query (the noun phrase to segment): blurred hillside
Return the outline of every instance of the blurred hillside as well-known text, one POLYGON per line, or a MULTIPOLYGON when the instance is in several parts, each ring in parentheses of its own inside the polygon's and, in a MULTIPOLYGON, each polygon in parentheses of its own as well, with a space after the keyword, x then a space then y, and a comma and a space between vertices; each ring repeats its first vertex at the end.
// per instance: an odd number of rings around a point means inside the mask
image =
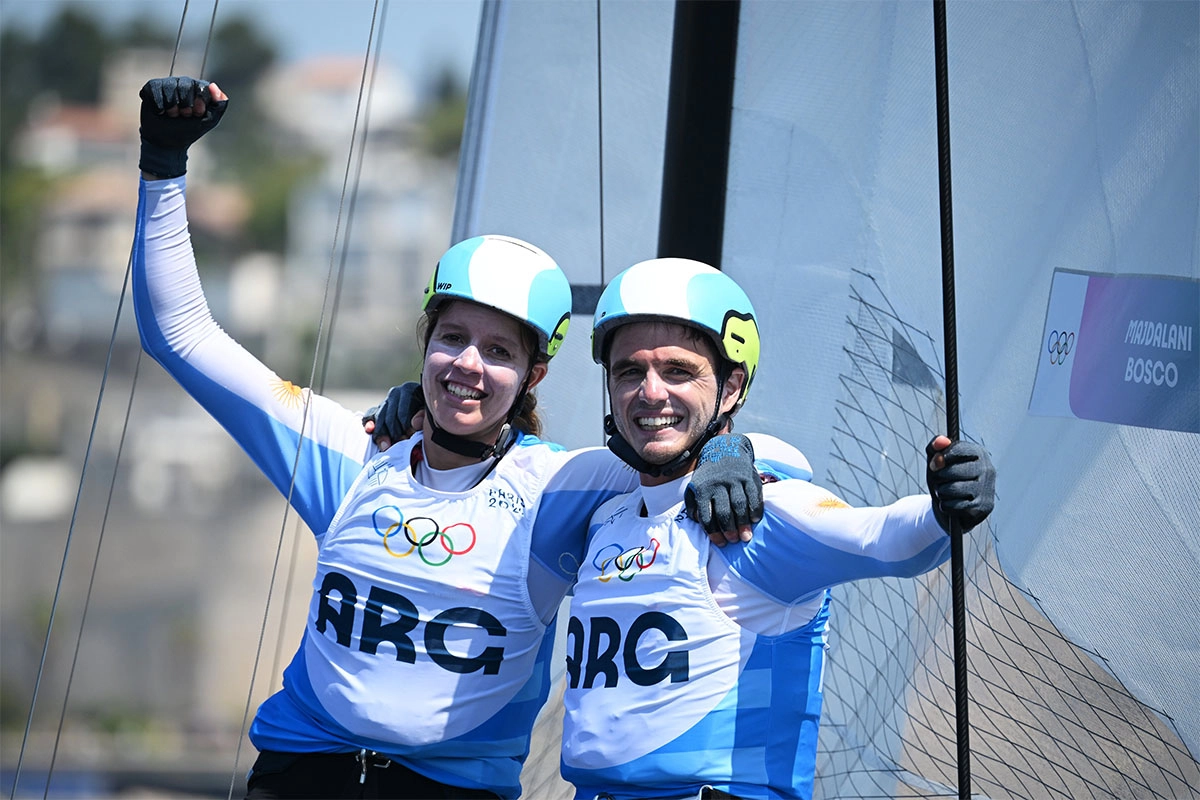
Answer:
MULTIPOLYGON (((11 25, 0 31, 0 577, 0 750, 6 795, 22 742, 60 569, 63 580, 23 769, 20 794, 43 794, 37 770, 49 763, 62 717, 55 774, 97 793, 95 781, 65 777, 98 768, 127 775, 215 767, 227 787, 248 694, 261 703, 294 649, 306 606, 312 545, 281 499, 234 444, 141 350, 125 285, 137 202, 138 90, 146 79, 171 72, 175 32, 144 23, 112 27, 97 15, 103 4, 69 6, 37 33, 11 25), (249 687, 276 553, 280 561, 255 687, 249 687)), ((365 408, 418 368, 415 327, 419 296, 429 272, 449 240, 466 87, 451 69, 434 70, 422 87, 391 66, 386 51, 368 85, 369 113, 358 109, 364 58, 327 57, 282 63, 277 42, 250 17, 218 16, 206 54, 189 49, 177 63, 199 64, 232 98, 220 127, 191 150, 188 175, 191 230, 208 299, 220 324, 285 378, 321 388, 351 408, 365 408), (350 149, 357 109, 360 133, 350 149)), ((253 750, 243 741, 239 770, 244 774, 253 750)))

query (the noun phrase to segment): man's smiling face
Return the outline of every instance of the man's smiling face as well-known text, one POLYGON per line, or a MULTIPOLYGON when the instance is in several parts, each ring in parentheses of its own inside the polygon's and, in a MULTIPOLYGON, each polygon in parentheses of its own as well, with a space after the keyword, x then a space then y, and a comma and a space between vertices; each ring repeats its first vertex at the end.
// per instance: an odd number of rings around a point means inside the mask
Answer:
MULTIPOLYGON (((612 413, 619 432, 642 458, 653 464, 666 464, 696 442, 714 417, 718 388, 715 348, 703 335, 684 325, 661 322, 634 322, 619 327, 612 334, 608 355, 608 376, 612 413)), ((738 368, 725 384, 721 410, 727 412, 733 407, 745 373, 738 368)))

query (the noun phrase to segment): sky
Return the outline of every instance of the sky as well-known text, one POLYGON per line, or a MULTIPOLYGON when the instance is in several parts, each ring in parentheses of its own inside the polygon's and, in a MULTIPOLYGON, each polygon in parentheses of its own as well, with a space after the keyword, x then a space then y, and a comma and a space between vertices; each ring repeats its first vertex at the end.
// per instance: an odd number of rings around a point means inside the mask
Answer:
MULTIPOLYGON (((449 63, 467 83, 473 58, 481 0, 389 0, 384 21, 383 58, 400 67, 417 85, 449 63)), ((366 50, 376 0, 216 0, 217 20, 242 13, 251 15, 271 34, 284 60, 297 60, 325 54, 363 57, 366 50)), ((83 8, 111 27, 143 15, 150 16, 172 32, 177 30, 186 5, 184 39, 202 43, 213 15, 214 0, 7 0, 0 0, 0 27, 19 26, 35 32, 67 5, 83 8)))

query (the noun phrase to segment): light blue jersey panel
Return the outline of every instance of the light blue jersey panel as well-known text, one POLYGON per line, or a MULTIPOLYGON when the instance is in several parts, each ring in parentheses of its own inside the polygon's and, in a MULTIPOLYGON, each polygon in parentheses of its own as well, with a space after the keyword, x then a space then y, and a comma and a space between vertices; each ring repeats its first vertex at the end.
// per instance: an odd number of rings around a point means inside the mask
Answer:
POLYGON ((285 689, 262 705, 250 733, 258 749, 298 752, 343 752, 364 747, 380 752, 439 782, 496 791, 509 798, 520 794, 519 773, 529 750, 533 723, 549 692, 553 628, 543 623, 530 601, 527 579, 532 532, 541 513, 538 500, 561 452, 540 444, 514 447, 478 485, 464 492, 438 492, 417 482, 411 468, 419 439, 400 443, 370 462, 322 539, 303 645, 285 674, 285 689))
POLYGON ((851 508, 821 487, 802 481, 790 480, 764 485, 766 508, 763 519, 754 526, 754 538, 748 543, 734 543, 716 552, 740 578, 784 604, 793 603, 841 583, 877 577, 914 577, 943 564, 950 556, 949 538, 934 520, 927 496, 909 496, 883 508, 851 508))
MULTIPOLYGON (((605 448, 587 448, 568 452, 556 445, 548 445, 552 448, 555 470, 539 500, 538 518, 535 524, 532 543, 532 557, 546 570, 568 584, 575 580, 583 555, 588 525, 593 513, 605 502, 636 487, 638 480, 636 473, 605 448)), ((524 434, 519 442, 521 447, 547 444, 534 437, 524 434)))

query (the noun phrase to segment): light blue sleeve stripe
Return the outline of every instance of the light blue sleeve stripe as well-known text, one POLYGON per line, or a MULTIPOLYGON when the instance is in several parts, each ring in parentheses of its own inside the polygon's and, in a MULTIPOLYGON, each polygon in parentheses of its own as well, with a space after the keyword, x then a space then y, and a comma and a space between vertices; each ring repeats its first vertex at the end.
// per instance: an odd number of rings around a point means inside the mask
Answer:
POLYGON ((793 479, 808 481, 812 481, 812 471, 806 466, 796 466, 770 459, 756 459, 756 465, 761 473, 770 475, 778 480, 793 479))
POLYGON ((299 434, 256 406, 210 380, 178 357, 156 359, 202 407, 212 415, 242 448, 253 462, 285 498, 291 488, 291 505, 316 536, 324 533, 350 487, 362 468, 362 464, 299 434), (292 489, 293 468, 295 473, 295 485, 292 489))
POLYGON ((931 570, 949 557, 949 538, 943 535, 903 560, 885 560, 825 544, 806 531, 790 525, 768 509, 762 521, 755 526, 753 540, 748 544, 734 543, 716 551, 739 577, 783 604, 791 604, 810 597, 815 593, 828 587, 855 580, 876 577, 912 577, 931 570))
POLYGON ((785 441, 764 433, 750 432, 746 434, 753 447, 757 464, 761 472, 771 475, 777 479, 792 478, 811 482, 812 476, 811 465, 802 452, 785 441))

